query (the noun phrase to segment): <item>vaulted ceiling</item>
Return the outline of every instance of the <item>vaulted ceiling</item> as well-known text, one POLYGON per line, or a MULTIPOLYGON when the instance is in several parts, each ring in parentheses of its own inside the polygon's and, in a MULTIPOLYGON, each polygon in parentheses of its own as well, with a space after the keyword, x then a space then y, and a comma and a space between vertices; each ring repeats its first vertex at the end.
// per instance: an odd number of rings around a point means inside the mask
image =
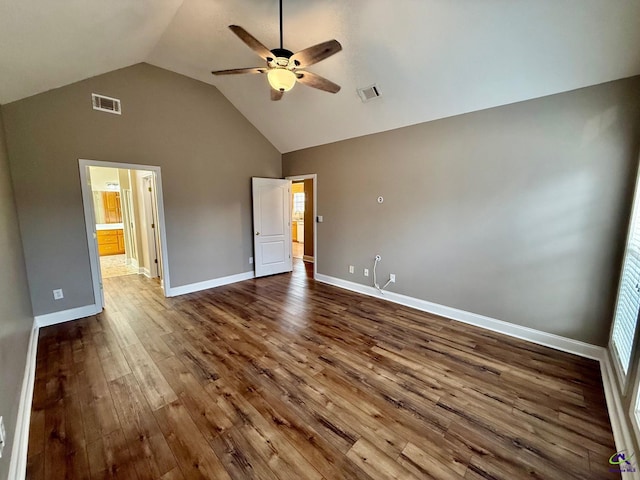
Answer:
POLYGON ((0 104, 143 61, 213 84, 282 152, 286 152, 463 113, 524 100, 640 74, 640 0, 460 0, 284 0, 284 46, 293 52, 334 37, 342 43, 344 51, 308 69, 343 86, 336 96, 298 85, 279 102, 270 102, 268 83, 263 75, 212 77, 211 70, 262 65, 261 60, 226 28, 231 24, 241 25, 270 48, 278 46, 278 0, 63 0, 0 0, 0 104), (355 89, 376 83, 383 96, 362 104, 355 89))

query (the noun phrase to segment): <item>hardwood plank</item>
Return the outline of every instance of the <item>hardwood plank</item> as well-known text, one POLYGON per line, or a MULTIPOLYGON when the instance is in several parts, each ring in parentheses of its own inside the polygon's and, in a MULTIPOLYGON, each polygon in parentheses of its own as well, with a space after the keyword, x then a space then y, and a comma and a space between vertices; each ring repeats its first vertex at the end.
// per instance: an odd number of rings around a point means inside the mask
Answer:
POLYGON ((184 475, 190 479, 210 479, 223 480, 231 478, 226 470, 197 427, 180 401, 177 400, 155 411, 154 414, 184 475))
POLYGON ((397 480, 411 480, 421 478, 415 476, 408 470, 399 463, 386 455, 365 439, 359 439, 347 453, 347 457, 351 459, 375 480, 386 480, 390 479, 397 480))
POLYGON ((155 479, 167 473, 178 466, 158 425, 138 384, 133 375, 129 374, 111 382, 109 386, 122 427, 123 433, 131 452, 136 472, 141 480, 146 479, 155 479))
POLYGON ((442 458, 438 458, 410 443, 409 442, 398 458, 398 463, 414 474, 418 478, 432 478, 435 480, 459 480, 463 479, 467 469, 467 466, 459 463, 449 466, 442 458))
POLYGON ((30 454, 27 459, 26 476, 26 480, 45 480, 44 463, 44 453, 40 453, 36 454, 30 454))
POLYGON ((189 412, 192 418, 205 438, 210 442, 219 434, 231 428, 233 425, 223 410, 202 387, 184 365, 176 357, 170 357, 158 363, 159 368, 182 403, 189 412))
POLYGON ((134 480, 138 479, 133 460, 123 433, 121 430, 115 430, 87 446, 91 473, 91 479, 111 479, 134 480))
POLYGON ((100 365, 95 359, 91 359, 86 363, 87 369, 83 372, 86 379, 85 387, 78 393, 80 402, 86 442, 90 443, 120 428, 119 422, 108 386, 100 365))
POLYGON ((139 344, 123 348, 124 356, 132 367, 132 371, 142 390, 152 410, 156 410, 178 398, 163 376, 155 363, 143 347, 139 344))
POLYGON ((185 477, 184 477, 180 468, 177 467, 172 470, 161 477, 160 478, 159 480, 185 480, 185 477))

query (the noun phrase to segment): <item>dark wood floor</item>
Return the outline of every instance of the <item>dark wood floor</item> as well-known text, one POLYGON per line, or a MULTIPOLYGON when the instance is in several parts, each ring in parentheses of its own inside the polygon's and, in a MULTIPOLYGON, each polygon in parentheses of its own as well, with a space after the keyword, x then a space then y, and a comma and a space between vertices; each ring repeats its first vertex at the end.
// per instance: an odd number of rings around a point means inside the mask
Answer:
POLYGON ((608 459, 615 450, 597 363, 504 336, 314 282, 300 261, 295 273, 254 280, 171 299, 164 298, 156 284, 139 275, 105 279, 108 307, 102 315, 43 329, 40 333, 29 448, 28 479, 92 478, 153 479, 415 479, 593 479, 616 478, 608 470, 608 459))

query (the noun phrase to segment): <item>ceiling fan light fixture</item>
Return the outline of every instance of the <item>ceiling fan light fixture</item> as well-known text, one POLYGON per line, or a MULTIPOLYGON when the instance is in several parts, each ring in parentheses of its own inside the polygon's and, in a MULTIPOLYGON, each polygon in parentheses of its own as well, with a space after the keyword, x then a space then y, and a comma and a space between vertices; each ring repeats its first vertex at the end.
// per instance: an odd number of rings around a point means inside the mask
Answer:
POLYGON ((286 68, 274 68, 269 70, 267 76, 271 87, 278 91, 283 92, 291 90, 295 84, 297 79, 295 73, 294 73, 286 68))

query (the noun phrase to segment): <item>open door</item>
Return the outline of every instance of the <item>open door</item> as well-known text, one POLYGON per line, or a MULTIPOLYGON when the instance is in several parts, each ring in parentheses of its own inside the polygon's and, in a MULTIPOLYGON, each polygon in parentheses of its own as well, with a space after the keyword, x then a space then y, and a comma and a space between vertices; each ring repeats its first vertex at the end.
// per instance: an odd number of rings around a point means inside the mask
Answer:
POLYGON ((149 275, 152 279, 157 277, 162 278, 162 266, 160 262, 160 254, 161 250, 157 216, 155 182, 153 173, 150 172, 142 177, 142 184, 144 227, 146 231, 147 249, 149 257, 149 275))
POLYGON ((291 213, 290 197, 291 181, 282 179, 257 178, 252 179, 253 205, 255 276, 258 277, 292 271, 292 264, 291 249, 292 241, 290 221, 291 213))

